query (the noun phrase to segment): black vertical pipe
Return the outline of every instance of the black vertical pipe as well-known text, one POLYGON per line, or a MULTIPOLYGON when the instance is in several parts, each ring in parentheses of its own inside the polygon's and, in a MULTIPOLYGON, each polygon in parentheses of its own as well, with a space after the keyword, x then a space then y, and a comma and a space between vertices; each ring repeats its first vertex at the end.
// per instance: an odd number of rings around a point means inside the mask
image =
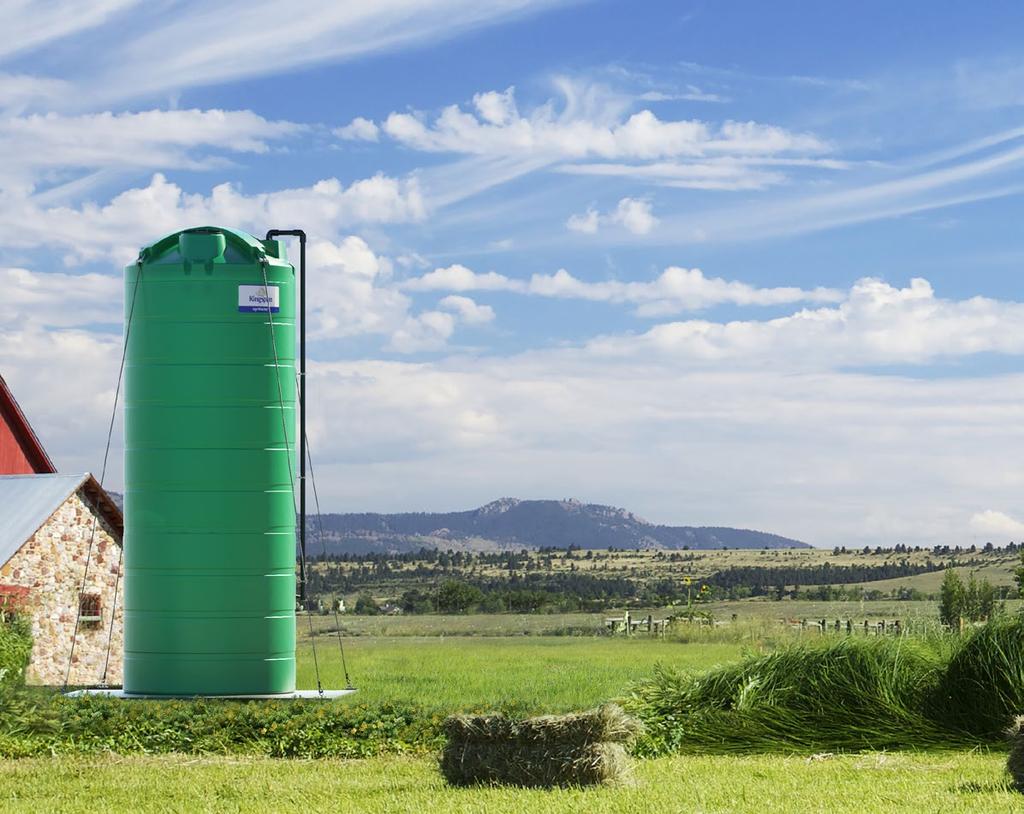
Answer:
POLYGON ((269 241, 279 236, 294 236, 299 238, 300 250, 299 311, 301 315, 300 338, 299 391, 300 425, 300 437, 299 441, 300 459, 299 477, 300 485, 300 548, 301 552, 299 586, 299 597, 302 608, 305 609, 306 597, 306 421, 305 413, 306 407, 306 299, 305 295, 306 273, 306 233, 301 229, 287 230, 270 229, 264 238, 269 241))

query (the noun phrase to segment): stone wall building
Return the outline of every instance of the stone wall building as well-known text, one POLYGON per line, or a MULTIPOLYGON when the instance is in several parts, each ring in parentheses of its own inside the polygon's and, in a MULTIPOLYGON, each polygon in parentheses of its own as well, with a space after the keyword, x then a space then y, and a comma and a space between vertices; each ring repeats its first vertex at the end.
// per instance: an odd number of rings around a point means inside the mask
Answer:
POLYGON ((0 601, 14 604, 31 617, 33 647, 27 680, 35 684, 63 686, 70 665, 69 685, 94 685, 104 680, 111 685, 121 684, 123 647, 121 557, 123 519, 119 509, 91 475, 38 474, 34 475, 0 475, 0 601))
POLYGON ((30 616, 34 642, 27 678, 30 683, 62 686, 65 682, 83 686, 101 682, 106 668, 106 682, 113 685, 122 683, 122 629, 120 570, 123 520, 120 510, 91 475, 60 475, 3 378, 0 376, 0 605, 17 607, 30 616), (110 642, 109 664, 107 658, 108 638, 110 642))

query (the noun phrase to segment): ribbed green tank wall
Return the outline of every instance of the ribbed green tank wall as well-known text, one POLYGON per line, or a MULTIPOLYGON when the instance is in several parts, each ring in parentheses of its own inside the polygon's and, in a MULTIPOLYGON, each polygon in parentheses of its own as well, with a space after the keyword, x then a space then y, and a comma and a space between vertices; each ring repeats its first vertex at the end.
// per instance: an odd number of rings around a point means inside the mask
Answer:
POLYGON ((295 473, 295 275, 281 244, 230 230, 204 227, 167 236, 142 251, 139 263, 125 268, 127 344, 125 375, 125 497, 124 690, 129 693, 179 695, 286 693, 295 688, 295 512, 292 484, 295 473), (271 292, 279 295, 279 310, 270 312, 260 299, 265 270, 271 292))

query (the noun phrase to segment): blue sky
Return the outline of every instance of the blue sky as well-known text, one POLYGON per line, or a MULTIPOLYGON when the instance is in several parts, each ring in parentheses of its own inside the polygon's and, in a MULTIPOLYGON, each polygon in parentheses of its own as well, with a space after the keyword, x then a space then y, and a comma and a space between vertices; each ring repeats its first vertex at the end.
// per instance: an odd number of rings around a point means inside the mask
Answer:
MULTIPOLYGON (((656 522, 756 527, 825 545, 1003 542, 1024 537, 1024 477, 1013 461, 1024 423, 1024 306, 1018 293, 1024 160, 1024 21, 1015 3, 592 2, 425 0, 298 2, 283 20, 272 2, 77 0, 7 4, 8 35, 0 49, 0 215, 0 270, 8 296, 0 308, 0 367, 62 469, 98 471, 120 354, 120 265, 162 233, 210 221, 251 231, 301 226, 310 234, 311 433, 324 502, 332 511, 465 509, 502 495, 576 498, 625 506, 656 522)), ((107 481, 120 487, 117 463, 107 481)))

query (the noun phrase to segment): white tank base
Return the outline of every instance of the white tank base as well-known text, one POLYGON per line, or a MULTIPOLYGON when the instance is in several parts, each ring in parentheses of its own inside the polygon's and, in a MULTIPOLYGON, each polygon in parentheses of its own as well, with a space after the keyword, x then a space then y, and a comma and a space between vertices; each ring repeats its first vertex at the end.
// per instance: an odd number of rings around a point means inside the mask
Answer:
POLYGON ((289 693, 269 694, 229 695, 155 695, 132 693, 126 693, 122 688, 86 688, 65 693, 68 697, 99 696, 130 700, 161 700, 210 698, 241 701, 250 700, 291 700, 296 699, 333 700, 356 693, 358 689, 352 688, 337 690, 297 690, 289 693))

